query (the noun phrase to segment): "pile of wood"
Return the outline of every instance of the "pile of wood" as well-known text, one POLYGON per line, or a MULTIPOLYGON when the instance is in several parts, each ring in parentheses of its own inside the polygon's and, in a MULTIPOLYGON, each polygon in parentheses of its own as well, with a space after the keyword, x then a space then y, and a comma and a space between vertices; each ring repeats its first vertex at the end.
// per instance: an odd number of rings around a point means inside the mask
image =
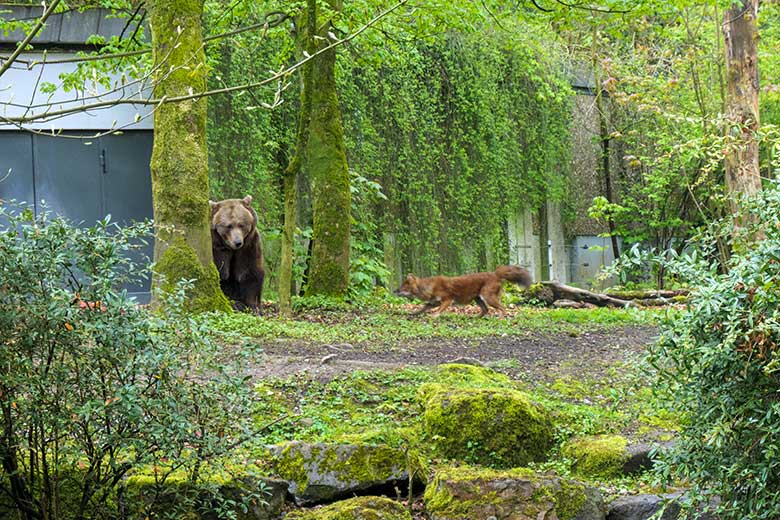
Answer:
POLYGON ((552 281, 541 282, 541 287, 536 289, 532 288, 533 297, 550 305, 561 308, 612 307, 623 308, 630 307, 662 306, 680 302, 681 297, 688 296, 689 290, 653 290, 595 293, 590 291, 552 281))

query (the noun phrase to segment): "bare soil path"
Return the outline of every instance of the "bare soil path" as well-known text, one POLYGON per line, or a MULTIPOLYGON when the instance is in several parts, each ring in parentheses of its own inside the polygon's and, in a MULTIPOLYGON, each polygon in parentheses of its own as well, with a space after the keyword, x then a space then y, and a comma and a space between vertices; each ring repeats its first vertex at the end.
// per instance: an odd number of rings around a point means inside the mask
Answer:
POLYGON ((348 343, 332 344, 286 340, 262 341, 265 356, 250 368, 254 377, 283 377, 303 373, 320 380, 329 380, 338 375, 358 370, 391 369, 412 365, 435 365, 458 360, 475 361, 500 368, 517 379, 536 380, 565 375, 578 379, 583 377, 594 378, 609 367, 636 358, 656 338, 657 328, 648 326, 629 326, 621 328, 597 329, 577 334, 531 331, 518 335, 491 336, 477 339, 457 338, 419 338, 394 344, 348 343))

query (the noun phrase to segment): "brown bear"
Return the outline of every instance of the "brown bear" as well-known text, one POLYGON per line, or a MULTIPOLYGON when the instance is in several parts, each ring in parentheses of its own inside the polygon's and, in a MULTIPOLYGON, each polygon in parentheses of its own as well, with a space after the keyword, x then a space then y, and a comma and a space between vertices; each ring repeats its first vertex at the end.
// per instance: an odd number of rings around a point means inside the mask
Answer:
POLYGON ((247 195, 244 199, 230 199, 217 202, 209 201, 211 208, 211 231, 213 260, 220 274, 220 287, 227 297, 234 301, 234 307, 239 311, 247 308, 259 314, 264 275, 263 260, 260 237, 257 227, 258 217, 251 205, 252 197, 247 195))

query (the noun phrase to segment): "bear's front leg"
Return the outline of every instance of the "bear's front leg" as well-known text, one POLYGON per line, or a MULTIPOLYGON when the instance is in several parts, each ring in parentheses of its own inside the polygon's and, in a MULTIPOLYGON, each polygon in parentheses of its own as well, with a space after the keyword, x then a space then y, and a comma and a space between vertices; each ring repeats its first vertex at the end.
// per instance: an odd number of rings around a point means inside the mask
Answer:
POLYGON ((214 263, 218 270, 220 277, 221 282, 227 281, 230 277, 230 264, 231 256, 230 251, 224 250, 212 249, 214 263))

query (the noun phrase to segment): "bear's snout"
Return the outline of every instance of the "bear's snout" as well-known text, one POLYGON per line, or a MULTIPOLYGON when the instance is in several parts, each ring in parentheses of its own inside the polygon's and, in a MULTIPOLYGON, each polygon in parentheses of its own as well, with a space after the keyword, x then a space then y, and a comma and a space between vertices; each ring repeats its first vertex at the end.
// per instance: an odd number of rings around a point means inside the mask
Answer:
POLYGON ((240 249, 244 244, 244 236, 240 229, 231 229, 230 232, 223 236, 223 240, 227 246, 234 250, 240 249))

